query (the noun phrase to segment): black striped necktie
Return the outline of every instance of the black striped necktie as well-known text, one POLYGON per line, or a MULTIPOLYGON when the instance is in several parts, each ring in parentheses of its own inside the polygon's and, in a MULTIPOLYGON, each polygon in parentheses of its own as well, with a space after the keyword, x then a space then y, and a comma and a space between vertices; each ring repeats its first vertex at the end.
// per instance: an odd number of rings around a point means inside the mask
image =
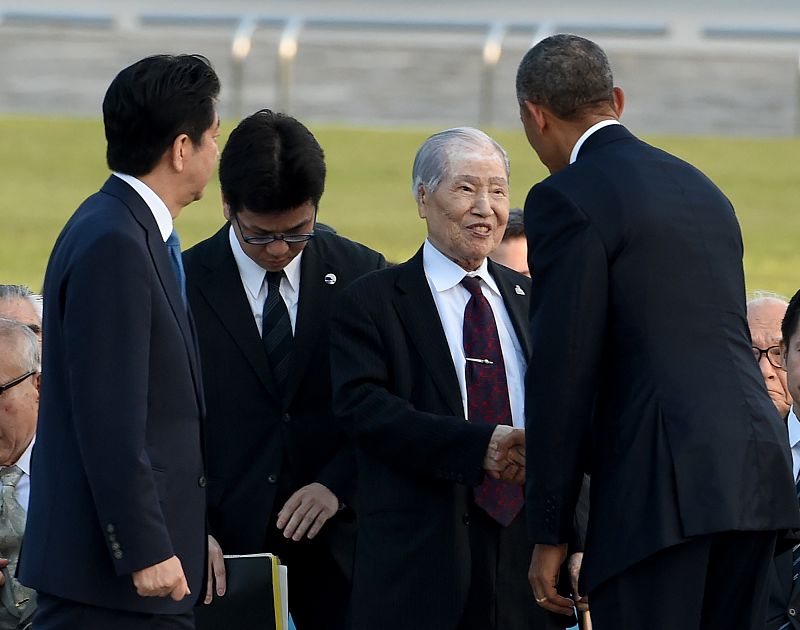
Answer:
MULTIPOLYGON (((793 546, 793 581, 797 580, 800 573, 800 544, 793 546)), ((796 481, 796 491, 798 499, 798 505, 800 505, 800 475, 798 475, 798 479, 796 481)))
POLYGON ((262 316, 262 340, 270 364, 277 382, 281 390, 285 390, 289 374, 291 353, 293 342, 293 335, 287 307, 279 291, 281 279, 285 276, 283 271, 266 273, 266 279, 268 286, 268 293, 264 304, 262 316))

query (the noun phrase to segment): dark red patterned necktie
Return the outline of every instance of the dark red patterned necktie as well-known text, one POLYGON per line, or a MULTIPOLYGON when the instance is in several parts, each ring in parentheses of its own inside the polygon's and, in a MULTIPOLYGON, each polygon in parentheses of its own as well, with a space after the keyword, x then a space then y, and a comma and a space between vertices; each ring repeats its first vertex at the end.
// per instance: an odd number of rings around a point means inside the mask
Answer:
MULTIPOLYGON (((461 283, 472 294, 464 310, 463 343, 466 360, 465 370, 468 405, 468 420, 473 423, 511 424, 511 412, 504 361, 498 331, 491 306, 481 290, 479 277, 465 276, 461 283)), ((522 487, 492 479, 487 475, 482 484, 474 489, 475 502, 503 527, 509 525, 524 506, 522 487)))

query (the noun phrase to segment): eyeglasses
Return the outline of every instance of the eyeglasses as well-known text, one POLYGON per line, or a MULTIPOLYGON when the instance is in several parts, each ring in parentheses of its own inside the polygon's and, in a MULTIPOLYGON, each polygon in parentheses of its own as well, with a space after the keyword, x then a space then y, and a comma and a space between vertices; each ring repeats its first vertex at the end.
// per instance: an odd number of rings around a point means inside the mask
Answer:
POLYGON ((21 383, 29 377, 36 373, 36 371, 29 371, 21 376, 7 383, 0 386, 0 395, 16 386, 21 383))
POLYGON ((776 345, 766 349, 762 349, 755 346, 752 346, 753 355, 757 363, 760 362, 762 355, 766 356, 771 365, 776 368, 784 368, 783 356, 780 349, 780 346, 776 345))
POLYGON ((266 245, 276 241, 283 241, 288 244, 296 244, 305 242, 315 237, 315 232, 296 234, 276 234, 268 236, 246 236, 243 232, 237 216, 233 215, 243 240, 247 243, 253 245, 266 245))

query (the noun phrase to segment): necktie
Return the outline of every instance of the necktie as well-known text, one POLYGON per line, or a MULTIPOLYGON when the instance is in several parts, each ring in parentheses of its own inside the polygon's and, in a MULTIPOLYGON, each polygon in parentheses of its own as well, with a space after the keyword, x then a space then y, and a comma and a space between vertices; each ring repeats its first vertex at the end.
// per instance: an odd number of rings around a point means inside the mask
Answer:
MULTIPOLYGON (((490 304, 481 291, 479 277, 464 276, 461 284, 468 290, 471 296, 464 310, 463 343, 466 360, 465 370, 469 421, 474 423, 511 424, 511 413, 504 361, 496 324, 490 304)), ((493 479, 487 476, 481 485, 475 489, 475 502, 503 527, 509 525, 523 507, 523 493, 521 487, 493 479)))
POLYGON ((262 340, 275 377, 281 390, 285 390, 289 373, 291 352, 293 343, 293 335, 287 307, 279 291, 280 282, 285 272, 266 272, 266 279, 268 286, 268 293, 264 305, 262 315, 262 340))
MULTIPOLYGON (((19 466, 13 465, 0 470, 0 482, 2 486, 0 490, 0 557, 9 559, 8 572, 11 576, 15 575, 26 519, 26 511, 18 501, 16 497, 16 486, 23 473, 19 466)), ((15 601, 20 602, 30 597, 31 591, 12 578, 12 585, 15 601)))
MULTIPOLYGON (((793 546, 793 581, 797 580, 800 573, 800 544, 793 546)), ((798 503, 800 506, 800 475, 798 475, 798 479, 796 481, 796 491, 798 499, 798 503)))
POLYGON ((186 282, 184 269, 182 261, 180 241, 176 230, 173 229, 166 243, 170 258, 178 283, 184 304, 187 304, 186 289, 186 282))

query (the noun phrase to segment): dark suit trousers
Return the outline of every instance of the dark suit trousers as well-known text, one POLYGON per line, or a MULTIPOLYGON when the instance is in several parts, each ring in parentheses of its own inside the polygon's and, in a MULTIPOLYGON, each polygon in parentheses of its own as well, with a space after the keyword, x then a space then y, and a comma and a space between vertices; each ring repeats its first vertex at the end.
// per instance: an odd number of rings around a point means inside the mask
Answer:
POLYGON ((478 507, 473 505, 470 510, 469 523, 471 554, 471 582, 465 610, 457 630, 553 630, 565 627, 570 618, 560 619, 536 605, 527 577, 532 548, 527 541, 523 510, 508 527, 503 528, 478 507))
POLYGON ((270 523, 265 548, 280 558, 281 562, 287 566, 290 586, 289 591, 289 609, 297 630, 345 630, 349 613, 350 585, 332 555, 329 547, 324 541, 326 524, 318 536, 312 540, 305 538, 297 542, 285 539, 281 530, 277 529, 274 517, 270 523))
POLYGON ((603 583, 588 594, 594 630, 735 630, 763 629, 766 617, 768 568, 774 553, 776 538, 775 532, 726 532, 696 538, 684 543, 662 550, 603 583))
POLYGON ((37 596, 37 609, 34 619, 33 630, 195 630, 193 612, 176 615, 148 614, 103 608, 75 602, 39 592, 37 596))

